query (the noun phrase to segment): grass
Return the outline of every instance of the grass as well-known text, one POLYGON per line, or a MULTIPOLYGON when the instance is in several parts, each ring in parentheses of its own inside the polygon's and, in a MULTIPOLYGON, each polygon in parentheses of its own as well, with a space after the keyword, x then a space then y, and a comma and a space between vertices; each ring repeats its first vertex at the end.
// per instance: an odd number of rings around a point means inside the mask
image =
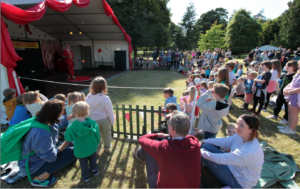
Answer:
MULTIPOLYGON (((54 175, 58 177, 58 181, 54 188, 144 188, 148 187, 145 165, 138 162, 131 156, 131 150, 138 147, 138 143, 129 142, 122 137, 118 139, 112 140, 112 146, 111 153, 107 154, 101 151, 98 157, 98 162, 100 174, 97 176, 91 176, 90 180, 87 184, 80 179, 81 174, 79 160, 74 167, 66 167, 54 175)), ((185 80, 184 76, 173 71, 130 71, 107 82, 109 86, 118 86, 151 87, 169 87, 178 88, 185 87, 185 80)), ((276 121, 264 118, 272 114, 272 107, 268 107, 268 112, 263 112, 259 117, 260 121, 259 136, 259 140, 264 140, 270 145, 280 152, 291 154, 299 166, 300 162, 300 153, 299 149, 300 137, 300 130, 299 126, 297 127, 298 133, 293 136, 289 136, 279 133, 276 126, 278 125, 276 121)), ((146 105, 149 110, 151 105, 156 109, 164 104, 164 100, 162 90, 119 89, 108 89, 109 95, 113 104, 125 104, 127 108, 129 104, 142 106, 146 105)), ((228 116, 223 118, 223 126, 217 137, 222 137, 226 136, 226 125, 236 121, 240 114, 247 113, 239 110, 239 106, 243 104, 243 100, 233 99, 233 104, 234 110, 230 111, 228 116)), ((2 188, 23 188, 31 187, 26 178, 14 184, 8 184, 4 182, 0 183, 2 188)), ((221 187, 221 185, 210 172, 207 168, 203 168, 202 174, 216 187, 221 187)), ((175 96, 180 97, 185 89, 175 89, 175 96)), ((298 172, 294 180, 300 187, 300 175, 298 172)), ((282 188, 281 184, 275 184, 272 188, 282 188)), ((150 125, 149 116, 147 113, 147 125, 150 125)), ((133 118, 133 125, 136 130, 136 122, 133 118)), ((125 128, 129 129, 128 121, 125 128)), ((280 114, 281 119, 283 115, 283 110, 280 114)), ((243 59, 238 59, 241 64, 243 59)), ((140 116, 140 124, 142 118, 140 116)), ((122 119, 120 114, 120 121, 122 119)), ((120 123, 122 128, 122 121, 120 123)))

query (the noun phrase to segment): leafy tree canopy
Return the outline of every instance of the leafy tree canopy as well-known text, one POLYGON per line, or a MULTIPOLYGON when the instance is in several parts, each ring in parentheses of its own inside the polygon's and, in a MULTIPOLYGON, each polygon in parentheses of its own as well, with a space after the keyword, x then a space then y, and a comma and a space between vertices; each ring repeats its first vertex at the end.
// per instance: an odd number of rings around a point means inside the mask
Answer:
POLYGON ((225 42, 226 44, 225 35, 225 30, 221 29, 225 26, 222 24, 217 25, 217 21, 215 21, 215 22, 211 27, 211 29, 206 31, 206 34, 201 34, 200 33, 201 37, 197 45, 201 47, 199 48, 203 50, 208 49, 213 49, 217 47, 222 49, 225 48, 225 42))
POLYGON ((226 45, 227 45, 234 51, 238 51, 239 53, 248 51, 254 48, 259 45, 260 32, 262 31, 262 28, 260 24, 251 17, 251 13, 250 12, 245 10, 246 9, 241 9, 237 11, 236 11, 233 16, 228 25, 226 35, 226 45))
POLYGON ((207 12, 202 14, 200 18, 198 19, 196 24, 198 28, 200 33, 205 34, 208 29, 209 31, 211 27, 217 20, 217 24, 223 24, 222 30, 226 29, 227 25, 228 13, 226 9, 222 8, 216 8, 215 10, 211 10, 207 12))
POLYGON ((300 41, 300 32, 299 34, 300 28, 300 0, 294 0, 293 2, 289 2, 288 4, 289 8, 279 17, 279 22, 278 22, 280 29, 279 34, 275 36, 275 40, 277 45, 281 45, 287 48, 297 49, 295 48, 299 47, 300 41))

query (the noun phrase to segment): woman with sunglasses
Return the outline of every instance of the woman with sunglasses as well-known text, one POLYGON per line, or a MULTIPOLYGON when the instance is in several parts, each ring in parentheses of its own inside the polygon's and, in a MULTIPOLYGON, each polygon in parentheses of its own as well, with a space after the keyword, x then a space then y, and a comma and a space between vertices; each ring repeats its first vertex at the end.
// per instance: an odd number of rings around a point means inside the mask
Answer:
POLYGON ((261 175, 261 172, 264 161, 264 154, 262 149, 257 139, 258 135, 259 120, 255 116, 249 115, 244 114, 239 117, 237 121, 237 134, 228 137, 208 139, 200 141, 201 145, 201 161, 216 177, 223 185, 228 186, 232 188, 250 188, 255 187, 261 175), (218 147, 223 147, 231 150, 228 154, 221 151, 218 147))

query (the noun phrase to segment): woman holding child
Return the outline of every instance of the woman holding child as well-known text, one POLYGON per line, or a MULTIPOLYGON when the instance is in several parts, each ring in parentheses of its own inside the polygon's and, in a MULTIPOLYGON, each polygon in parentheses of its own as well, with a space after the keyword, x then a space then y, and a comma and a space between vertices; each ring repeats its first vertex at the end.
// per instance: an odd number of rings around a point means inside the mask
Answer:
POLYGON ((220 138, 213 138, 200 141, 201 145, 201 161, 216 177, 223 185, 228 186, 232 188, 250 188, 255 187, 261 175, 261 172, 264 161, 264 154, 262 149, 257 139, 258 135, 259 120, 253 116, 244 114, 239 117, 237 121, 237 134, 228 137, 220 138), (230 153, 225 153, 216 147, 221 147, 225 148, 230 149, 230 153))
MULTIPOLYGON (((59 125, 63 125, 67 123, 68 119, 72 119, 72 116, 63 116, 64 112, 65 103, 62 101, 54 99, 45 103, 40 111, 37 115, 34 125, 39 125, 39 128, 34 127, 30 129, 25 138, 23 142, 23 146, 22 157, 23 157, 34 152, 36 154, 29 156, 28 165, 30 174, 34 178, 31 185, 37 187, 47 187, 51 186, 56 183, 57 179, 58 178, 49 176, 66 166, 74 164, 78 160, 74 155, 73 147, 59 146, 61 147, 56 148, 56 144, 58 141, 58 131, 59 125), (47 126, 50 128, 50 132, 40 127, 47 126)), ((26 175, 26 169, 25 167, 27 158, 23 158, 25 159, 20 160, 18 164, 23 175, 26 175)))

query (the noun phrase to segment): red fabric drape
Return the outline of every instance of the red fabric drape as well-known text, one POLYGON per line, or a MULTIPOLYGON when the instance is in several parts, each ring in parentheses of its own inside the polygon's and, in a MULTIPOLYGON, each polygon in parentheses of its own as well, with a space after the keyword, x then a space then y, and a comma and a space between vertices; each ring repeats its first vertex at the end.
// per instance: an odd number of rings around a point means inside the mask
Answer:
MULTIPOLYGON (((22 60, 17 54, 13 46, 12 42, 10 38, 10 37, 9 33, 1 16, 1 64, 7 68, 8 81, 9 83, 10 88, 12 88, 17 89, 15 83, 13 76, 14 67, 16 67, 17 66, 16 62, 22 60)), ((21 83, 18 78, 18 82, 21 94, 25 93, 25 91, 21 83)), ((17 95, 19 95, 18 93, 17 91, 17 95)))
POLYGON ((107 16, 112 17, 112 19, 114 23, 115 24, 120 28, 124 35, 125 40, 128 42, 129 46, 129 55, 130 69, 134 68, 132 66, 131 54, 132 50, 131 41, 131 37, 128 35, 119 22, 116 16, 115 16, 113 11, 106 1, 107 0, 103 0, 103 5, 105 12, 107 16))
MULTIPOLYGON (((46 9, 46 5, 52 9, 56 11, 63 12, 67 11, 72 5, 72 1, 65 0, 64 2, 59 2, 55 0, 46 0, 26 10, 23 10, 19 8, 9 4, 1 2, 1 15, 12 21, 17 24, 24 25, 29 23, 40 19, 45 13, 46 9)), ((1 64, 7 68, 8 80, 10 88, 16 88, 14 80, 12 73, 17 65, 16 62, 22 60, 17 54, 14 48, 8 31, 1 16, 1 64)), ((82 8, 88 6, 90 0, 73 0, 73 3, 77 6, 82 8)), ((21 83, 18 78, 18 81, 21 94, 26 93, 21 83)))

